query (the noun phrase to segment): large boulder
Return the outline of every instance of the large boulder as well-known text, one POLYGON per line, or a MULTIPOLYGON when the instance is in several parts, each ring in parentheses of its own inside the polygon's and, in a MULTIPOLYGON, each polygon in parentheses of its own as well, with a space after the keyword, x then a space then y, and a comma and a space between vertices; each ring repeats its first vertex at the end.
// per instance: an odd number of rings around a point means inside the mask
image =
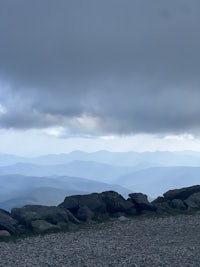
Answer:
POLYGON ((87 206, 81 206, 78 210, 76 216, 78 220, 87 222, 91 221, 94 217, 95 216, 94 212, 90 210, 87 206))
POLYGON ((131 201, 135 206, 138 212, 142 212, 143 210, 148 211, 154 211, 156 210, 155 206, 148 201, 147 195, 140 193, 132 193, 128 195, 130 196, 129 201, 131 201))
POLYGON ((101 194, 97 193, 91 193, 93 194, 79 195, 69 196, 65 198, 64 202, 59 205, 60 208, 64 208, 69 210, 74 216, 80 220, 86 221, 91 220, 100 220, 108 217, 108 215, 105 202, 101 199, 101 194))
POLYGON ((184 202, 180 199, 177 199, 169 200, 163 197, 159 197, 150 203, 156 208, 156 212, 159 214, 171 214, 176 213, 180 211, 180 212, 187 209, 187 207, 184 202))
POLYGON ((68 211, 55 206, 32 205, 31 205, 28 205, 21 208, 15 208, 11 210, 11 213, 12 217, 19 221, 20 224, 24 225, 28 228, 32 226, 32 222, 35 221, 39 220, 43 220, 52 224, 55 225, 61 224, 66 225, 73 219, 70 218, 74 218, 73 222, 76 221, 76 220, 72 214, 68 211))
POLYGON ((187 209, 187 205, 180 199, 174 199, 169 202, 169 203, 172 208, 178 211, 182 211, 187 209))
POLYGON ((106 192, 81 195, 69 196, 65 198, 64 202, 59 205, 59 207, 68 209, 72 212, 74 216, 83 221, 94 220, 99 220, 106 219, 113 215, 125 213, 123 214, 135 214, 136 210, 134 204, 129 201, 125 200, 121 195, 116 192, 112 191, 104 191, 106 192))
POLYGON ((166 201, 166 202, 159 203, 155 205, 156 209, 156 213, 159 214, 170 214, 174 213, 174 210, 171 206, 169 202, 170 201, 166 201))
POLYGON ((200 209, 200 192, 192 194, 189 198, 187 198, 184 202, 188 208, 189 210, 196 209, 200 209))
POLYGON ((74 214, 76 214, 80 207, 85 206, 87 206, 91 211, 101 213, 99 212, 106 213, 106 205, 103 201, 101 197, 101 194, 97 193, 92 193, 90 194, 69 196, 65 198, 64 202, 59 205, 59 207, 68 209, 70 211, 74 214))
POLYGON ((10 213, 2 209, 0 209, 0 230, 4 230, 9 232, 11 235, 15 235, 17 232, 17 222, 16 220, 12 218, 10 213))
POLYGON ((61 228, 59 226, 55 225, 43 220, 34 220, 36 221, 32 221, 31 224, 33 231, 33 232, 37 233, 41 233, 53 231, 59 231, 61 228))
POLYGON ((106 208, 107 210, 111 215, 117 213, 123 212, 129 214, 135 214, 136 212, 135 205, 129 201, 125 200, 121 195, 116 192, 112 191, 107 191, 102 193, 101 192, 101 197, 105 204, 106 204, 106 208))
POLYGON ((178 199, 185 200, 191 196, 192 194, 200 192, 200 185, 195 185, 197 186, 193 186, 179 189, 171 190, 170 190, 163 194, 164 198, 166 198, 168 200, 178 199))
POLYGON ((151 204, 155 206, 155 205, 163 203, 167 201, 164 197, 158 196, 160 197, 158 197, 151 202, 151 204))

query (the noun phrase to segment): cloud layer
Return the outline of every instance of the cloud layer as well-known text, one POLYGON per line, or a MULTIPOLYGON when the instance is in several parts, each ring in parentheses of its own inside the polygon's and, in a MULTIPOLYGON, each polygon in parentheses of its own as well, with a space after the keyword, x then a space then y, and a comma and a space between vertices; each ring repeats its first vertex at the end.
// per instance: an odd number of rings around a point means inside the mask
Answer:
POLYGON ((179 133, 184 132, 199 133, 200 123, 200 107, 199 103, 200 95, 200 55, 199 51, 200 43, 199 27, 200 23, 200 2, 196 0, 191 1, 177 0, 154 0, 150 1, 114 0, 56 1, 46 0, 38 1, 22 0, 14 1, 1 0, 0 6, 0 127, 22 129, 56 127, 64 127, 68 134, 89 135, 149 133, 179 133))

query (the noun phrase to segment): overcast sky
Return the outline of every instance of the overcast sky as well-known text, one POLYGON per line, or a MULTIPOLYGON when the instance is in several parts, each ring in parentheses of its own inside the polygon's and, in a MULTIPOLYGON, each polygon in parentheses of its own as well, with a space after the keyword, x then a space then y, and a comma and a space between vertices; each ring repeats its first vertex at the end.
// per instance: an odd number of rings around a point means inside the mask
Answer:
POLYGON ((122 150, 178 150, 191 149, 200 150, 200 36, 199 32, 200 18, 200 0, 83 0, 0 0, 0 129, 1 139, 0 152, 17 153, 21 154, 67 152, 74 149, 93 150, 99 149, 122 150))

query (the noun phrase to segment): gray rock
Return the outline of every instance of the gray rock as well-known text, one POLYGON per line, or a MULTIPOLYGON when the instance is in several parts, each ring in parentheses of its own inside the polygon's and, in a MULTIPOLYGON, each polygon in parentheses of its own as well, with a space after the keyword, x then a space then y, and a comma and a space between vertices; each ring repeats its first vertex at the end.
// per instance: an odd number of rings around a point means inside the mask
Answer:
POLYGON ((200 192, 196 193, 195 193, 191 195, 191 196, 187 199, 193 201, 195 203, 200 207, 200 192))
POLYGON ((65 208, 72 212, 76 217, 77 211, 78 211, 80 207, 86 206, 92 211, 96 213, 105 213, 107 212, 106 208, 106 204, 102 201, 101 195, 97 193, 93 193, 91 194, 83 195, 79 195, 69 196, 65 198, 64 202, 59 205, 59 207, 65 208))
POLYGON ((13 235, 17 233, 17 228, 16 230, 17 225, 17 221, 12 218, 10 213, 4 210, 0 209, 0 230, 5 230, 9 232, 9 233, 13 235))
POLYGON ((180 199, 174 199, 170 202, 170 206, 174 209, 182 211, 182 210, 186 210, 187 208, 187 207, 184 202, 180 199))
POLYGON ((36 220, 31 222, 31 226, 33 230, 33 232, 38 233, 53 231, 60 230, 60 227, 52 224, 46 221, 42 220, 36 220))
POLYGON ((112 213, 122 212, 131 213, 131 210, 136 207, 135 206, 133 202, 132 204, 131 202, 124 199, 121 195, 116 192, 112 191, 108 191, 101 193, 101 195, 102 199, 106 205, 106 208, 109 213, 114 214, 112 213))
POLYGON ((124 216, 120 216, 118 219, 118 221, 123 222, 125 222, 129 220, 128 218, 124 216))
POLYGON ((12 217, 19 221, 20 223, 21 224, 27 226, 25 227, 30 227, 32 221, 40 220, 44 220, 50 223, 55 225, 62 222, 67 224, 71 219, 74 216, 70 214, 70 217, 69 214, 69 210, 67 213, 66 210, 53 206, 32 205, 27 205, 22 208, 16 208, 12 209, 11 213, 12 217))
POLYGON ((173 208, 170 204, 170 201, 167 201, 167 200, 153 205, 156 207, 156 213, 159 214, 170 214, 174 213, 174 209, 173 208))
POLYGON ((94 212, 92 212, 87 206, 83 206, 79 208, 77 212, 77 215, 76 215, 78 219, 79 220, 83 221, 87 221, 87 222, 92 220, 94 217, 94 212))
POLYGON ((188 210, 195 210, 199 209, 199 206, 195 203, 192 201, 188 199, 184 201, 185 205, 186 205, 188 210))
POLYGON ((200 192, 192 194, 189 198, 188 198, 184 201, 188 208, 189 209, 196 209, 200 208, 200 192))
POLYGON ((0 238, 3 237, 8 237, 12 235, 6 230, 0 230, 0 238))
POLYGON ((164 198, 158 197, 160 198, 155 201, 153 201, 153 204, 156 208, 156 213, 161 214, 171 214, 179 212, 181 212, 187 209, 187 205, 181 200, 179 199, 175 199, 171 200, 171 201, 164 198))
MULTIPOLYGON (((69 221, 70 222, 76 224, 80 223, 79 222, 79 221, 69 210, 65 208, 60 208, 63 210, 64 210, 68 217, 69 221)), ((63 222, 58 222, 61 223, 63 222)))
POLYGON ((168 200, 178 199, 185 200, 191 196, 192 194, 200 192, 200 185, 195 185, 197 186, 193 186, 179 189, 171 190, 170 190, 163 194, 164 197, 168 200))
POLYGON ((130 195, 129 193, 130 201, 134 203, 136 208, 140 213, 142 210, 155 211, 156 209, 148 200, 147 195, 140 193, 131 193, 130 195))
POLYGON ((160 196, 158 197, 150 203, 152 204, 153 205, 154 205, 166 202, 167 200, 163 197, 160 196))
POLYGON ((96 193, 84 195, 79 195, 66 197, 63 203, 60 204, 59 207, 69 209, 78 219, 82 220, 95 219, 99 220, 104 218, 105 219, 109 217, 109 215, 113 216, 116 214, 114 213, 124 212, 130 214, 135 214, 136 212, 135 206, 134 203, 126 200, 119 194, 117 192, 111 191, 105 191, 107 192, 100 193, 96 193))

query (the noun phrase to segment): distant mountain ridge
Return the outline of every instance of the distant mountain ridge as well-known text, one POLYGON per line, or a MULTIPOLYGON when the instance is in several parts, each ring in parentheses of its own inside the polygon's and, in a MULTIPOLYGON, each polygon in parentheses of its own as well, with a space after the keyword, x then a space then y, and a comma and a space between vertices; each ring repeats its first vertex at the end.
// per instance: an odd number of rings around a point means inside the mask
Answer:
POLYGON ((115 190, 119 192, 123 195, 127 195, 130 192, 143 192, 147 194, 151 197, 156 197, 164 192, 173 188, 178 188, 200 183, 200 152, 185 151, 183 152, 145 152, 141 153, 135 152, 117 152, 99 151, 91 153, 76 151, 67 154, 47 155, 31 158, 0 154, 0 180, 1 184, 0 191, 0 207, 10 207, 24 203, 46 204, 46 199, 51 203, 58 203, 61 199, 59 196, 88 193, 109 190, 115 190), (13 176, 13 179, 8 178, 13 176))
POLYGON ((17 163, 12 165, 4 166, 0 166, 0 175, 16 174, 20 175, 31 176, 51 176, 55 175, 60 176, 64 175, 83 178, 87 179, 96 180, 103 182, 110 183, 118 177, 132 172, 137 169, 130 166, 114 166, 102 163, 95 162, 91 161, 83 161, 77 160, 65 164, 39 165, 34 164, 30 163, 17 163))
POLYGON ((75 151, 70 153, 62 154, 55 154, 45 155, 37 157, 21 157, 12 155, 4 154, 0 154, 0 166, 11 165, 17 163, 29 163, 43 165, 61 164, 65 164, 75 160, 86 161, 92 161, 118 166, 135 166, 143 162, 148 162, 149 164, 167 166, 200 166, 200 152, 187 151, 179 152, 160 151, 154 152, 111 152, 102 150, 102 151, 93 152, 91 153, 79 151, 75 151))
POLYGON ((8 210, 14 207, 19 207, 25 205, 26 203, 35 204, 39 204, 46 205, 47 203, 50 205, 57 205, 64 197, 68 195, 81 194, 85 194, 93 192, 98 192, 110 190, 115 190, 120 192, 123 196, 127 196, 130 192, 130 190, 118 185, 113 185, 92 180, 74 177, 64 176, 40 177, 29 176, 15 175, 4 175, 0 177, 0 208, 8 210))
POLYGON ((121 177, 115 180, 114 183, 125 186, 126 187, 139 192, 142 190, 145 193, 153 197, 157 197, 158 195, 162 195, 164 192, 173 188, 177 188, 190 186, 193 184, 200 184, 200 167, 177 166, 175 167, 156 167, 140 170, 121 177))

